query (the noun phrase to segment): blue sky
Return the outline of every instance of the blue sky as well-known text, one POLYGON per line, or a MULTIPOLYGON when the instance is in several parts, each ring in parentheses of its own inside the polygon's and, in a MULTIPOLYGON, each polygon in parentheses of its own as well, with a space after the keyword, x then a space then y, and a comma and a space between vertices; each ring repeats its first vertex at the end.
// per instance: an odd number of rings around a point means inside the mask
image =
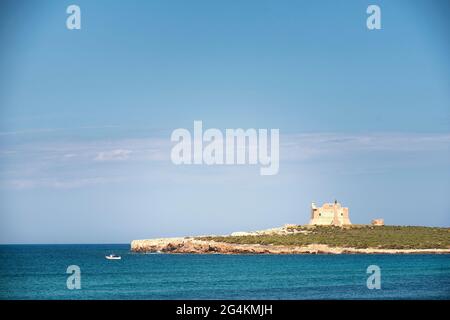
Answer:
POLYGON ((141 238, 217 233, 266 228, 289 223, 308 223, 310 202, 322 203, 337 199, 350 208, 350 217, 354 223, 366 223, 381 216, 389 224, 450 226, 450 82, 449 3, 445 1, 206 1, 5 1, 0 17, 0 243, 68 243, 125 242, 141 238), (281 150, 280 173, 274 177, 260 176, 257 166, 238 167, 174 166, 170 161, 170 132, 180 127, 192 130, 193 120, 202 120, 205 128, 280 128, 281 150), (379 4, 382 12, 382 30, 370 31, 366 28, 366 9, 369 4, 379 4), (67 6, 74 3, 82 8, 82 29, 69 31, 65 26, 67 6))

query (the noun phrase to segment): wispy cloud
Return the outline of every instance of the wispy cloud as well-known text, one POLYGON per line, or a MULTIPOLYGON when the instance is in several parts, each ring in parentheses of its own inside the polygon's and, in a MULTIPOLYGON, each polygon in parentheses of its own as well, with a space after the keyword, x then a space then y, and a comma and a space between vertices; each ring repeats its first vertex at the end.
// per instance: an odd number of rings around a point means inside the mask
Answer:
POLYGON ((112 183, 116 182, 123 181, 123 178, 111 177, 88 177, 84 178, 69 178, 64 179, 52 178, 38 178, 22 179, 10 180, 5 183, 12 188, 19 189, 42 188, 65 189, 69 189, 83 187, 93 185, 112 183))
POLYGON ((450 141, 450 134, 426 134, 404 133, 353 134, 327 133, 312 133, 310 134, 294 134, 281 136, 281 159, 288 160, 308 160, 328 156, 354 156, 358 154, 368 153, 393 154, 419 152, 449 151, 450 141))
MULTIPOLYGON (((1 185, 19 189, 40 188, 79 188, 90 185, 112 183, 126 180, 130 177, 145 179, 156 175, 161 176, 160 167, 164 164, 167 175, 172 176, 178 172, 170 161, 170 151, 173 144, 169 136, 163 137, 105 140, 53 141, 48 139, 31 143, 26 140, 22 143, 15 141, 7 144, 0 152, 0 177, 1 185)), ((426 161, 430 158, 448 161, 450 156, 450 134, 383 133, 373 134, 312 133, 304 134, 284 134, 280 132, 280 167, 282 171, 283 164, 306 165, 317 160, 335 162, 344 158, 349 163, 356 163, 361 166, 365 162, 364 168, 376 171, 383 166, 397 166, 407 162, 414 165, 426 161), (360 156, 375 159, 382 159, 382 163, 368 164, 365 158, 361 163, 360 156)), ((206 168, 197 168, 194 174, 230 176, 235 170, 206 170, 206 168)))
POLYGON ((95 158, 93 159, 96 161, 120 161, 129 159, 130 155, 133 152, 130 150, 121 149, 117 149, 115 150, 107 151, 103 152, 99 152, 95 158))
POLYGON ((60 132, 68 132, 78 130, 88 130, 111 129, 118 128, 121 126, 115 125, 104 125, 102 126, 85 126, 70 128, 38 128, 22 130, 8 131, 0 131, 0 137, 3 136, 20 136, 31 135, 60 132))

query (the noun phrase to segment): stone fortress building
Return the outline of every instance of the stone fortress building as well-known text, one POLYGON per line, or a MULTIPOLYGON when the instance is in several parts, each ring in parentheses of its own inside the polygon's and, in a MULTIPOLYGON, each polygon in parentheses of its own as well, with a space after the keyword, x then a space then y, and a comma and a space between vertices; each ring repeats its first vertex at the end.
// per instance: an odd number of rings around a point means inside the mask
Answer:
POLYGON ((349 218, 349 211, 347 207, 342 207, 341 204, 336 201, 333 203, 326 203, 321 207, 317 207, 313 202, 311 205, 311 217, 309 225, 331 225, 336 226, 351 225, 351 222, 349 218))

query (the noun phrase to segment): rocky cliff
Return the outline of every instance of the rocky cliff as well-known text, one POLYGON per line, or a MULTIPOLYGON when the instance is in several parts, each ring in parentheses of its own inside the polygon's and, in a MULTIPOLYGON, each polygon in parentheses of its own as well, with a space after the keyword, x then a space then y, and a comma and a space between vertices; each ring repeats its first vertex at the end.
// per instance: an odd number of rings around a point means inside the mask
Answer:
POLYGON ((305 227, 293 225, 285 225, 281 227, 249 232, 235 232, 227 236, 210 236, 167 238, 140 240, 134 240, 131 244, 131 250, 135 252, 184 253, 207 254, 215 253, 220 254, 318 254, 322 253, 333 254, 352 253, 357 254, 384 253, 388 254, 429 253, 438 254, 443 253, 450 254, 450 244, 447 245, 450 229, 444 228, 363 226, 354 226, 346 228, 327 228, 305 227), (259 244, 251 241, 260 237, 267 237, 280 240, 286 237, 305 237, 316 240, 307 245, 296 245, 292 242, 288 245, 259 244), (371 242, 375 246, 360 247, 353 247, 348 243, 358 243, 368 239, 363 238, 379 238, 378 242, 371 242), (322 234, 332 238, 338 238, 344 236, 344 240, 333 245, 322 244, 323 238, 317 236, 322 234), (241 242, 234 243, 233 239, 241 240, 249 236, 249 243, 241 242), (425 243, 429 243, 431 240, 435 246, 430 245, 421 247, 425 243), (415 248, 411 246, 411 240, 418 244, 415 248), (357 242, 351 242, 347 240, 357 238, 357 242), (398 238, 405 240, 399 243, 398 238), (421 239, 418 243, 416 238, 421 239))
POLYGON ((131 250, 134 252, 148 253, 146 252, 171 253, 211 254, 213 253, 222 254, 322 254, 341 254, 345 253, 352 254, 375 254, 379 253, 394 254, 423 253, 431 253, 435 254, 444 253, 450 253, 450 249, 384 249, 368 248, 364 249, 356 248, 332 247, 320 244, 314 244, 302 247, 296 246, 283 246, 250 244, 235 244, 204 240, 186 237, 184 238, 165 238, 157 239, 137 240, 131 241, 131 250))

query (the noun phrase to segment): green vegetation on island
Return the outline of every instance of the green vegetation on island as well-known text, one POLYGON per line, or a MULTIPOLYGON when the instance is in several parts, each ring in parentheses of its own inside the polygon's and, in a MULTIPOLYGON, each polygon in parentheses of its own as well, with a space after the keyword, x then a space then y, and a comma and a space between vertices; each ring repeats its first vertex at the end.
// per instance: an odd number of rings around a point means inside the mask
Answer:
POLYGON ((294 246, 304 246, 312 244, 322 244, 334 247, 370 248, 389 249, 450 249, 450 228, 427 227, 415 226, 381 226, 359 225, 346 226, 348 227, 318 226, 292 226, 287 228, 290 233, 284 234, 274 234, 231 236, 202 237, 198 239, 237 244, 252 244, 271 245, 294 246))

